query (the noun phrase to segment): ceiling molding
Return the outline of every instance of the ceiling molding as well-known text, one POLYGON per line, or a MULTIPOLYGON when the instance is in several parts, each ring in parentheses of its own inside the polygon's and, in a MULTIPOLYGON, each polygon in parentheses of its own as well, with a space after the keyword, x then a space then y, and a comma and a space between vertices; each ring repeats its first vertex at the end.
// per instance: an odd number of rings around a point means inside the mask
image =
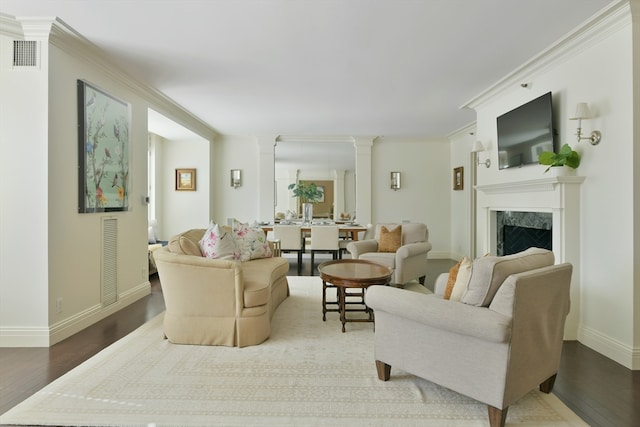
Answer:
POLYGON ((0 15, 3 33, 7 33, 16 38, 47 39, 51 45, 58 47, 70 55, 91 64, 125 87, 148 102, 150 107, 211 142, 218 133, 204 122, 159 91, 135 79, 112 63, 105 52, 74 30, 59 18, 41 18, 21 17, 11 18, 7 15, 0 15))
POLYGON ((532 80, 531 76, 538 74, 547 69, 574 56, 597 43, 623 26, 631 23, 630 5, 628 0, 621 0, 604 8, 584 23, 577 27, 560 40, 543 51, 478 95, 459 107, 461 109, 467 108, 475 109, 496 97, 508 89, 512 89, 532 80))

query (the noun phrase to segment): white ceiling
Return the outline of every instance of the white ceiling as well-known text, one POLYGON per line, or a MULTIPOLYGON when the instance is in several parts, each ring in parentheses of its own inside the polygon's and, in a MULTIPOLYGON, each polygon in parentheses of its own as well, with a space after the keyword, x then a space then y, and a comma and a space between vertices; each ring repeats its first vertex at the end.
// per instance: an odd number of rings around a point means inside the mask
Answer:
POLYGON ((472 122, 476 114, 460 106, 588 19, 612 0, 207 0, 1 0, 0 12, 16 16, 56 16, 106 52, 124 71, 158 89, 222 134, 346 135, 442 137, 472 122))

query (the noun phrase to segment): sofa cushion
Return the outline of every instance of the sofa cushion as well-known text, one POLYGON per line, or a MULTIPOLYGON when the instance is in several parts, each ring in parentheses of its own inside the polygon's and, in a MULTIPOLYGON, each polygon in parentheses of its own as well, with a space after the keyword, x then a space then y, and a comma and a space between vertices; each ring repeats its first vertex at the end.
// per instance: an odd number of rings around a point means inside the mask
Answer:
POLYGON ((244 301, 245 307, 256 307, 262 305, 267 304, 271 296, 271 286, 280 278, 286 275, 289 269, 289 263, 287 259, 280 257, 272 257, 252 260, 242 263, 242 269, 244 288, 244 301))
POLYGON ((380 234, 378 238, 378 252, 393 252, 395 253, 402 244, 402 226, 398 224, 395 228, 389 229, 384 225, 380 227, 380 234))
POLYGON ((526 250, 516 254, 501 257, 493 256, 487 256, 474 260, 471 269, 471 275, 466 291, 462 297, 461 301, 466 304, 477 306, 488 307, 500 286, 509 275, 547 266, 554 265, 554 253, 548 250, 539 248, 530 248, 526 250))
POLYGON ((198 256, 202 257, 202 253, 200 248, 199 241, 205 231, 204 229, 192 229, 172 237, 167 245, 170 252, 180 254, 198 256))
POLYGON ((272 257, 272 252, 264 232, 260 227, 252 227, 248 224, 242 223, 234 218, 233 225, 233 232, 240 256, 239 259, 244 262, 254 259, 265 258, 272 257))
POLYGON ((227 227, 221 227, 217 224, 211 223, 200 240, 199 245, 203 255, 208 258, 217 259, 234 260, 239 258, 239 253, 237 249, 236 241, 233 235, 227 227))

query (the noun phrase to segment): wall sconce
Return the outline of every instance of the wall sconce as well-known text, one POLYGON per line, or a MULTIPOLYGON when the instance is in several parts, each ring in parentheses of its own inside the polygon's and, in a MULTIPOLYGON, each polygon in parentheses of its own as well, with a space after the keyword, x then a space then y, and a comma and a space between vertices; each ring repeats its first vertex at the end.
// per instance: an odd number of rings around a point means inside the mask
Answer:
POLYGON ((582 140, 589 140, 592 145, 597 145, 601 139, 601 135, 600 131, 595 130, 591 132, 590 136, 583 137, 581 130, 581 121, 592 118, 590 110, 587 103, 581 102, 577 104, 576 109, 575 117, 571 117, 570 120, 578 120, 578 125, 576 134, 578 142, 582 140))
POLYGON ((390 173, 390 188, 394 190, 394 191, 400 189, 401 187, 401 173, 397 171, 390 173))
POLYGON ((473 145, 472 150, 473 153, 476 153, 476 157, 477 165, 484 164, 488 169, 491 165, 491 160, 488 158, 483 162, 480 161, 478 152, 486 151, 482 143, 478 140, 476 140, 473 145))
POLYGON ((241 186, 242 182, 241 181, 241 170, 239 169, 232 169, 230 172, 230 185, 235 189, 241 186))

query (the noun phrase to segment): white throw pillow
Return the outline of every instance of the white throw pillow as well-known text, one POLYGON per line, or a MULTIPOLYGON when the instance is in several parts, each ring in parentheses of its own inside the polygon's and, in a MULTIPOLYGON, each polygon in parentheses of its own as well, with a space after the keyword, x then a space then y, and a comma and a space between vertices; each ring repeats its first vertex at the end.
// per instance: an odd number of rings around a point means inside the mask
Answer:
POLYGON ((202 253, 204 257, 215 259, 234 260, 239 258, 239 254, 234 237, 232 234, 220 228, 218 224, 211 223, 207 229, 199 242, 202 253))
POLYGON ((468 257, 464 257, 461 261, 451 295, 449 299, 452 301, 461 301, 462 297, 467 289, 467 288, 471 274, 472 261, 468 257))

